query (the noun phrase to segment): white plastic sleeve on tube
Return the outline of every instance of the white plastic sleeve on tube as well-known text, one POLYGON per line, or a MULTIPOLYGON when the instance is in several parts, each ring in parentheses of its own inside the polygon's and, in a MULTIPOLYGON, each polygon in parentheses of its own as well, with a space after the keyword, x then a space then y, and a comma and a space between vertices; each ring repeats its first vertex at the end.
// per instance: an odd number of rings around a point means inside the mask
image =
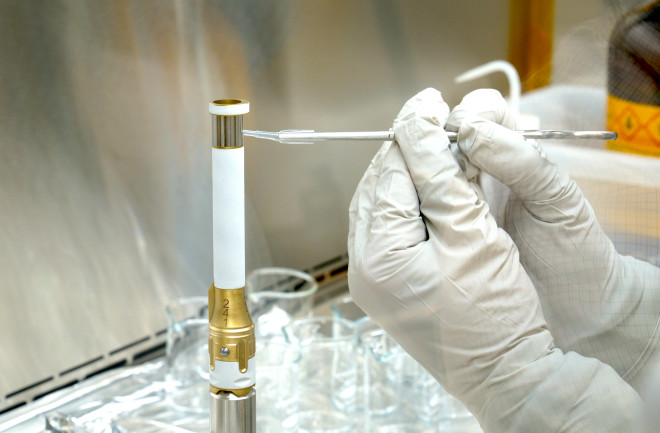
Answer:
POLYGON ((244 147, 222 149, 213 147, 212 152, 213 224, 213 254, 214 286, 223 289, 237 289, 245 286, 245 226, 244 203, 244 147))
POLYGON ((256 379, 256 372, 255 357, 248 359, 247 373, 240 373, 237 362, 224 362, 215 360, 215 369, 210 371, 210 376, 209 381, 211 385, 221 389, 242 389, 255 385, 256 379))

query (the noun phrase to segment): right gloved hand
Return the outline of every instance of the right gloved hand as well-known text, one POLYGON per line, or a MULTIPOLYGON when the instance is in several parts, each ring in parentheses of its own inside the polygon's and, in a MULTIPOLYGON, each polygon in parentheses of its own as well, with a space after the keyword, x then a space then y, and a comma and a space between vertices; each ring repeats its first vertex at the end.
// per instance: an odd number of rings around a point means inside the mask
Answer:
POLYGON ((520 260, 539 294, 545 317, 558 347, 602 360, 613 367, 623 378, 636 387, 651 357, 658 349, 660 309, 660 269, 648 263, 619 255, 610 240, 600 227, 591 207, 574 181, 546 158, 538 145, 531 143, 512 131, 515 127, 515 119, 501 95, 497 91, 481 89, 468 94, 449 116, 447 129, 459 132, 458 146, 471 164, 473 176, 481 169, 509 187, 513 193, 506 204, 504 227, 520 251, 520 260))
POLYGON ((449 110, 437 91, 428 88, 406 103, 393 124, 398 143, 385 143, 368 168, 351 202, 349 238, 349 285, 354 301, 365 311, 452 394, 465 403, 488 433, 579 432, 630 432, 639 418, 641 403, 637 394, 612 369, 601 362, 555 348, 541 311, 536 291, 518 260, 517 249, 507 234, 496 226, 486 204, 470 186, 452 154, 444 127, 449 110))

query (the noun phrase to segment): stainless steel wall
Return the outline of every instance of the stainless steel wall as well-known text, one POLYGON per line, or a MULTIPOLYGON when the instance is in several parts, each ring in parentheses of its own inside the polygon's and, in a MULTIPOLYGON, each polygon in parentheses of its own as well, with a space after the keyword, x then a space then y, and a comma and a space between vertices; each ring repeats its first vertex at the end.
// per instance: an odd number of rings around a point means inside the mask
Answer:
MULTIPOLYGON (((491 60, 506 57, 508 16, 507 2, 489 1, 345 1, 301 2, 289 11, 289 25, 282 29, 284 41, 253 78, 251 125, 260 129, 304 128, 319 130, 387 129, 403 103, 416 92, 430 86, 442 89, 447 99, 455 104, 469 87, 453 85, 453 78, 464 70, 491 60)), ((247 148, 247 188, 267 237, 274 261, 279 264, 304 268, 345 251, 348 216, 346 211, 356 185, 379 144, 338 144, 283 146, 254 141, 247 148)), ((501 86, 501 82, 485 81, 473 85, 501 86)))
MULTIPOLYGON (((469 68, 507 55, 508 2, 473 0, 456 1, 353 0, 291 1, 171 0, 61 0, 57 1, 7 0, 0 2, 0 381, 0 412, 56 385, 78 380, 85 371, 71 368, 79 365, 102 366, 113 363, 126 345, 147 346, 161 340, 166 322, 162 307, 177 295, 204 295, 211 279, 209 121, 207 102, 220 96, 250 99, 253 107, 245 126, 256 129, 306 128, 320 130, 386 129, 405 100, 427 86, 441 88, 452 105, 473 86, 504 87, 496 77, 460 87, 451 83, 454 76, 469 68)), ((278 145, 247 140, 248 268, 271 264, 304 269, 346 252, 347 206, 356 185, 379 144, 278 145)))

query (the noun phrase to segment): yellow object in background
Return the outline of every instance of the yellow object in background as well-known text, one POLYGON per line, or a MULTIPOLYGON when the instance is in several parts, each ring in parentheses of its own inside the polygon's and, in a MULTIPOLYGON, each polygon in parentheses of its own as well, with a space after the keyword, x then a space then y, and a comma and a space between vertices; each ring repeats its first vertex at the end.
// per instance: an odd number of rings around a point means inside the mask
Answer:
POLYGON ((609 46, 608 69, 608 88, 607 129, 618 132, 619 136, 618 140, 609 142, 608 147, 615 150, 651 155, 660 156, 660 0, 646 6, 632 10, 619 19, 611 34, 609 46))
POLYGON ((554 0, 510 0, 509 59, 520 75, 523 92, 543 87, 549 84, 552 70, 553 34, 554 22, 554 0))
POLYGON ((660 156, 660 106, 637 103, 618 98, 608 94, 607 121, 607 130, 618 132, 618 140, 607 142, 610 149, 628 152, 660 156))

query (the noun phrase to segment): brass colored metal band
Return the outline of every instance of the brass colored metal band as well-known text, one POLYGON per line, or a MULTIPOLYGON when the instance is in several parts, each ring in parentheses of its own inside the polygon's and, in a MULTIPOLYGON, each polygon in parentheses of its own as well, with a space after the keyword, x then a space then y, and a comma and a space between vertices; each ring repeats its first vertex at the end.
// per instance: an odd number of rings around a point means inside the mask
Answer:
POLYGON ((221 389, 216 387, 212 385, 210 385, 210 392, 214 394, 218 394, 223 391, 226 391, 231 392, 237 396, 240 397, 247 395, 253 388, 253 386, 247 387, 248 388, 234 389, 221 389))
POLYGON ((245 288, 233 289, 221 289, 212 285, 209 289, 209 352, 210 368, 214 371, 215 361, 226 362, 237 362, 240 372, 247 373, 248 360, 254 357, 256 350, 254 324, 249 314, 245 298, 245 288))

